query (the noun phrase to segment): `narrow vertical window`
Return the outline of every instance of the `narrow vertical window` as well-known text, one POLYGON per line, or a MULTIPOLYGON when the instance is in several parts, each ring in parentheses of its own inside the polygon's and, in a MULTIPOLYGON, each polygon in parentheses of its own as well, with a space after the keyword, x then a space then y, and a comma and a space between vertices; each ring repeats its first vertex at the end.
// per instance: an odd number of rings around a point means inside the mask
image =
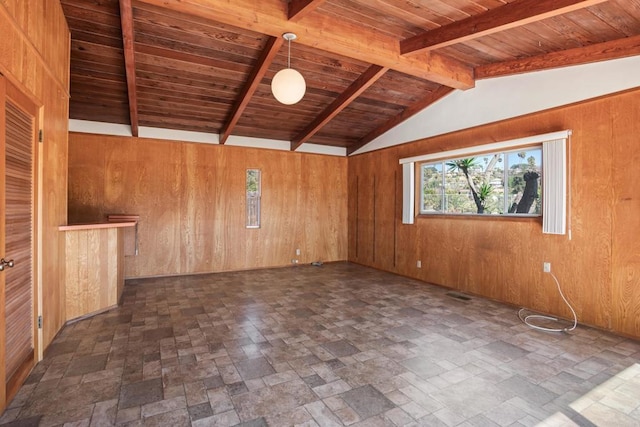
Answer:
POLYGON ((260 210, 261 188, 261 171, 258 169, 247 169, 246 174, 246 228, 260 228, 260 210))

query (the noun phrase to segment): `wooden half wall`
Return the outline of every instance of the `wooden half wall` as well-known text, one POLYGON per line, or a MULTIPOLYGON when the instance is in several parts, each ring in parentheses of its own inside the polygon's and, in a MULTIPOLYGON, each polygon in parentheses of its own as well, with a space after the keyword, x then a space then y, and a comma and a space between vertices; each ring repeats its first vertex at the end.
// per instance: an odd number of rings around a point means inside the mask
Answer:
POLYGON ((345 261, 347 256, 347 158, 250 148, 75 133, 69 135, 69 223, 105 221, 108 214, 139 214, 139 255, 125 257, 126 276, 130 278, 237 270, 290 265, 294 258, 301 264, 317 261, 345 261), (261 228, 248 230, 245 225, 245 181, 247 168, 259 168, 262 173, 261 228))
POLYGON ((349 159, 349 260, 439 285, 568 318, 572 316, 561 299, 552 278, 542 272, 542 262, 551 262, 553 271, 576 310, 580 322, 634 337, 640 337, 640 200, 638 189, 638 166, 640 162, 640 88, 585 102, 355 156, 349 159), (571 151, 571 216, 572 237, 542 234, 541 221, 534 219, 482 218, 443 216, 419 216, 413 225, 401 224, 402 171, 398 159, 424 154, 572 128, 571 151), (422 269, 416 266, 418 260, 422 261, 422 269))
POLYGON ((40 126, 43 131, 43 141, 39 146, 39 170, 40 182, 36 189, 40 222, 37 235, 40 246, 40 255, 37 260, 41 274, 41 292, 43 324, 41 350, 47 347, 65 322, 64 303, 65 299, 63 278, 65 270, 64 236, 58 230, 58 226, 66 222, 67 210, 67 162, 70 34, 59 0, 2 0, 0 6, 0 73, 29 98, 40 108, 40 126))

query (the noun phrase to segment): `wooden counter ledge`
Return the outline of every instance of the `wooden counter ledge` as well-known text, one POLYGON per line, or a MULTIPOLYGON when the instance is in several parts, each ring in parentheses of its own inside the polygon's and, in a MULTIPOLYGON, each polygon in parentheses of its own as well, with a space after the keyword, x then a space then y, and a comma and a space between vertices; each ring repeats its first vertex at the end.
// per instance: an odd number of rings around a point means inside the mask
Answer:
POLYGON ((79 224, 63 225, 58 227, 59 231, 87 230, 94 229, 111 228, 128 227, 132 227, 136 225, 136 222, 108 222, 106 223, 95 223, 79 224))

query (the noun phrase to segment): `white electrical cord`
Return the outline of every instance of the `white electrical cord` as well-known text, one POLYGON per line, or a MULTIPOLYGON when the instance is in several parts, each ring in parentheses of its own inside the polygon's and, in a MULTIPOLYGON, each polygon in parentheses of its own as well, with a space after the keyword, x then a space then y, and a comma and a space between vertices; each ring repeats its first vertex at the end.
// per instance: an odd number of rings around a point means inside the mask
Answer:
POLYGON ((554 274, 550 272, 548 272, 552 277, 556 284, 561 297, 573 314, 573 324, 571 327, 559 328, 549 328, 536 325, 531 323, 531 320, 538 319, 557 321, 559 320, 555 317, 537 314, 530 314, 523 317, 523 312, 527 309, 521 308, 518 312, 518 316, 523 323, 534 329, 549 332, 566 332, 573 331, 577 326, 577 316, 573 308, 563 293, 558 280, 554 274))

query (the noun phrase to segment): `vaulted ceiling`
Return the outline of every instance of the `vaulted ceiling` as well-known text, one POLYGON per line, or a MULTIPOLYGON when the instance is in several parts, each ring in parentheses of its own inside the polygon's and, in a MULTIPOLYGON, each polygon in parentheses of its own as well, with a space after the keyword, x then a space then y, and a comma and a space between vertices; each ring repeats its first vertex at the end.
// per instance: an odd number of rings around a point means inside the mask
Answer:
POLYGON ((476 80, 599 61, 640 54, 640 0, 218 0, 61 0, 72 35, 70 118, 130 125, 134 137, 142 126, 219 134, 219 143, 225 143, 231 135, 290 141, 292 151, 307 143, 344 147, 349 154, 453 91, 473 88, 476 80), (282 105, 271 95, 270 84, 275 73, 287 65, 287 46, 281 35, 293 31, 299 38, 291 44, 291 67, 303 73, 308 89, 303 99, 295 105, 282 105))

